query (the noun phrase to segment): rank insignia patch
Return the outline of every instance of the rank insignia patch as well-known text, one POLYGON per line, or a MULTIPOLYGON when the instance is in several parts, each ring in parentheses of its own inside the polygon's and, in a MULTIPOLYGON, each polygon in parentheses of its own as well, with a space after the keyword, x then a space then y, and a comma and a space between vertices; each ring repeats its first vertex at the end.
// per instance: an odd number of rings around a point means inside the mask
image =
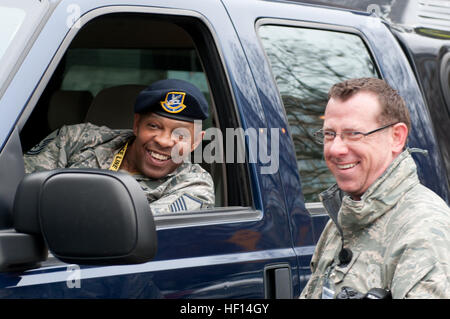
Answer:
POLYGON ((199 209, 203 206, 203 202, 200 200, 192 196, 185 194, 183 194, 183 195, 173 202, 170 206, 171 213, 172 212, 176 212, 180 211, 189 210, 199 209))

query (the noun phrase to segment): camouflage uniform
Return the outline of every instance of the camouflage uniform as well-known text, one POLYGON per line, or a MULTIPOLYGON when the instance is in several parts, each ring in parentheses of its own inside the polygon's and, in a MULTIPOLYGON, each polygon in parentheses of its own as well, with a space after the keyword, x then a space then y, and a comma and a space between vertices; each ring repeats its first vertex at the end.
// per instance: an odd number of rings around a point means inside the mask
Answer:
POLYGON ((354 201, 347 195, 339 196, 340 191, 336 185, 320 195, 331 218, 321 235, 311 262, 312 275, 299 298, 310 298, 335 297, 342 287, 350 287, 364 294, 372 288, 382 288, 391 290, 393 298, 450 298, 450 208, 440 197, 420 183, 417 175, 416 166, 410 154, 411 150, 406 150, 396 158, 383 175, 372 184, 359 201, 354 201), (344 246, 353 252, 352 260, 346 265, 339 266, 338 255, 344 240, 344 246))
MULTIPOLYGON (((104 126, 100 127, 88 123, 69 126, 64 126, 60 129, 52 133, 40 143, 24 155, 25 169, 26 173, 49 170, 60 168, 91 168, 108 169, 116 153, 134 136, 132 130, 113 130, 104 126)), ((132 175, 140 184, 149 201, 152 212, 156 215, 164 213, 213 207, 215 199, 213 182, 210 174, 197 164, 183 163, 175 171, 162 178, 157 180, 141 175, 132 175)))

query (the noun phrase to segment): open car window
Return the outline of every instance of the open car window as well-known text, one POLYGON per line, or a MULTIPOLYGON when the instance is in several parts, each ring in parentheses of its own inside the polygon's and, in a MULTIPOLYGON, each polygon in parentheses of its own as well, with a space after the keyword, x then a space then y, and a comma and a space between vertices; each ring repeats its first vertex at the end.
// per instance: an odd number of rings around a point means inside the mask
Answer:
MULTIPOLYGON (((211 36, 204 25, 195 18, 178 16, 170 17, 138 13, 113 13, 99 16, 83 25, 70 43, 60 49, 64 51, 52 74, 48 75, 48 81, 33 110, 23 126, 20 136, 23 151, 27 152, 51 133, 65 125, 69 125, 88 122, 99 126, 105 125, 113 129, 132 129, 134 100, 139 92, 154 81, 170 78, 184 80, 195 84, 204 94, 210 104, 210 117, 203 122, 203 130, 211 129, 239 128, 239 121, 232 107, 232 99, 228 90, 223 84, 225 75, 216 62, 220 60, 211 36)), ((210 173, 214 180, 216 208, 231 207, 250 207, 251 203, 247 169, 244 162, 229 166, 224 159, 228 150, 215 150, 222 158, 217 161, 205 160, 202 150, 218 136, 208 136, 202 143, 199 155, 192 158, 193 162, 199 164, 210 173)), ((217 145, 226 145, 222 142, 217 145)))

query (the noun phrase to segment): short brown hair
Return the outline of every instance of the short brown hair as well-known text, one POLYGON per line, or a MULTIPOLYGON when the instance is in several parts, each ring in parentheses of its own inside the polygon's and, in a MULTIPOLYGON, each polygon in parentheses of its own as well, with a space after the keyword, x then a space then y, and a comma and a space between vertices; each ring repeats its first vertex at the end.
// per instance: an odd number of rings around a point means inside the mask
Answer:
POLYGON ((383 80, 376 78, 357 78, 344 81, 336 84, 332 86, 328 94, 328 98, 335 98, 345 100, 361 91, 372 92, 377 96, 381 107, 381 112, 378 119, 381 124, 389 124, 399 122, 405 123, 409 132, 411 128, 411 122, 409 112, 403 99, 398 93, 398 92, 391 87, 383 80))

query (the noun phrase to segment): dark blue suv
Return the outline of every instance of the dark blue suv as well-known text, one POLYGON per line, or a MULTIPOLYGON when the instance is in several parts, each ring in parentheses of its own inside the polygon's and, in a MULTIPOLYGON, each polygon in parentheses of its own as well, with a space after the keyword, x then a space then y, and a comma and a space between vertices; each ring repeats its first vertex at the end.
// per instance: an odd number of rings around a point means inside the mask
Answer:
POLYGON ((315 143, 312 133, 322 126, 322 117, 329 87, 334 83, 349 78, 368 76, 383 78, 403 95, 411 112, 412 124, 409 146, 428 150, 428 156, 415 156, 422 182, 449 202, 449 195, 445 169, 427 108, 411 67, 389 26, 369 14, 286 1, 232 0, 187 1, 177 0, 69 0, 16 1, 6 0, 0 6, 0 229, 0 298, 297 298, 310 276, 309 262, 327 218, 317 194, 334 182, 324 163, 321 146, 315 143), (206 124, 207 133, 199 155, 193 159, 210 172, 215 182, 216 208, 153 217, 136 182, 126 175, 98 170, 59 170, 25 176, 22 156, 51 132, 64 125, 86 122, 117 128, 131 127, 132 107, 137 92, 150 83, 163 78, 180 78, 196 84, 209 99, 211 118, 206 124), (214 161, 206 160, 205 154, 215 148, 214 161))

